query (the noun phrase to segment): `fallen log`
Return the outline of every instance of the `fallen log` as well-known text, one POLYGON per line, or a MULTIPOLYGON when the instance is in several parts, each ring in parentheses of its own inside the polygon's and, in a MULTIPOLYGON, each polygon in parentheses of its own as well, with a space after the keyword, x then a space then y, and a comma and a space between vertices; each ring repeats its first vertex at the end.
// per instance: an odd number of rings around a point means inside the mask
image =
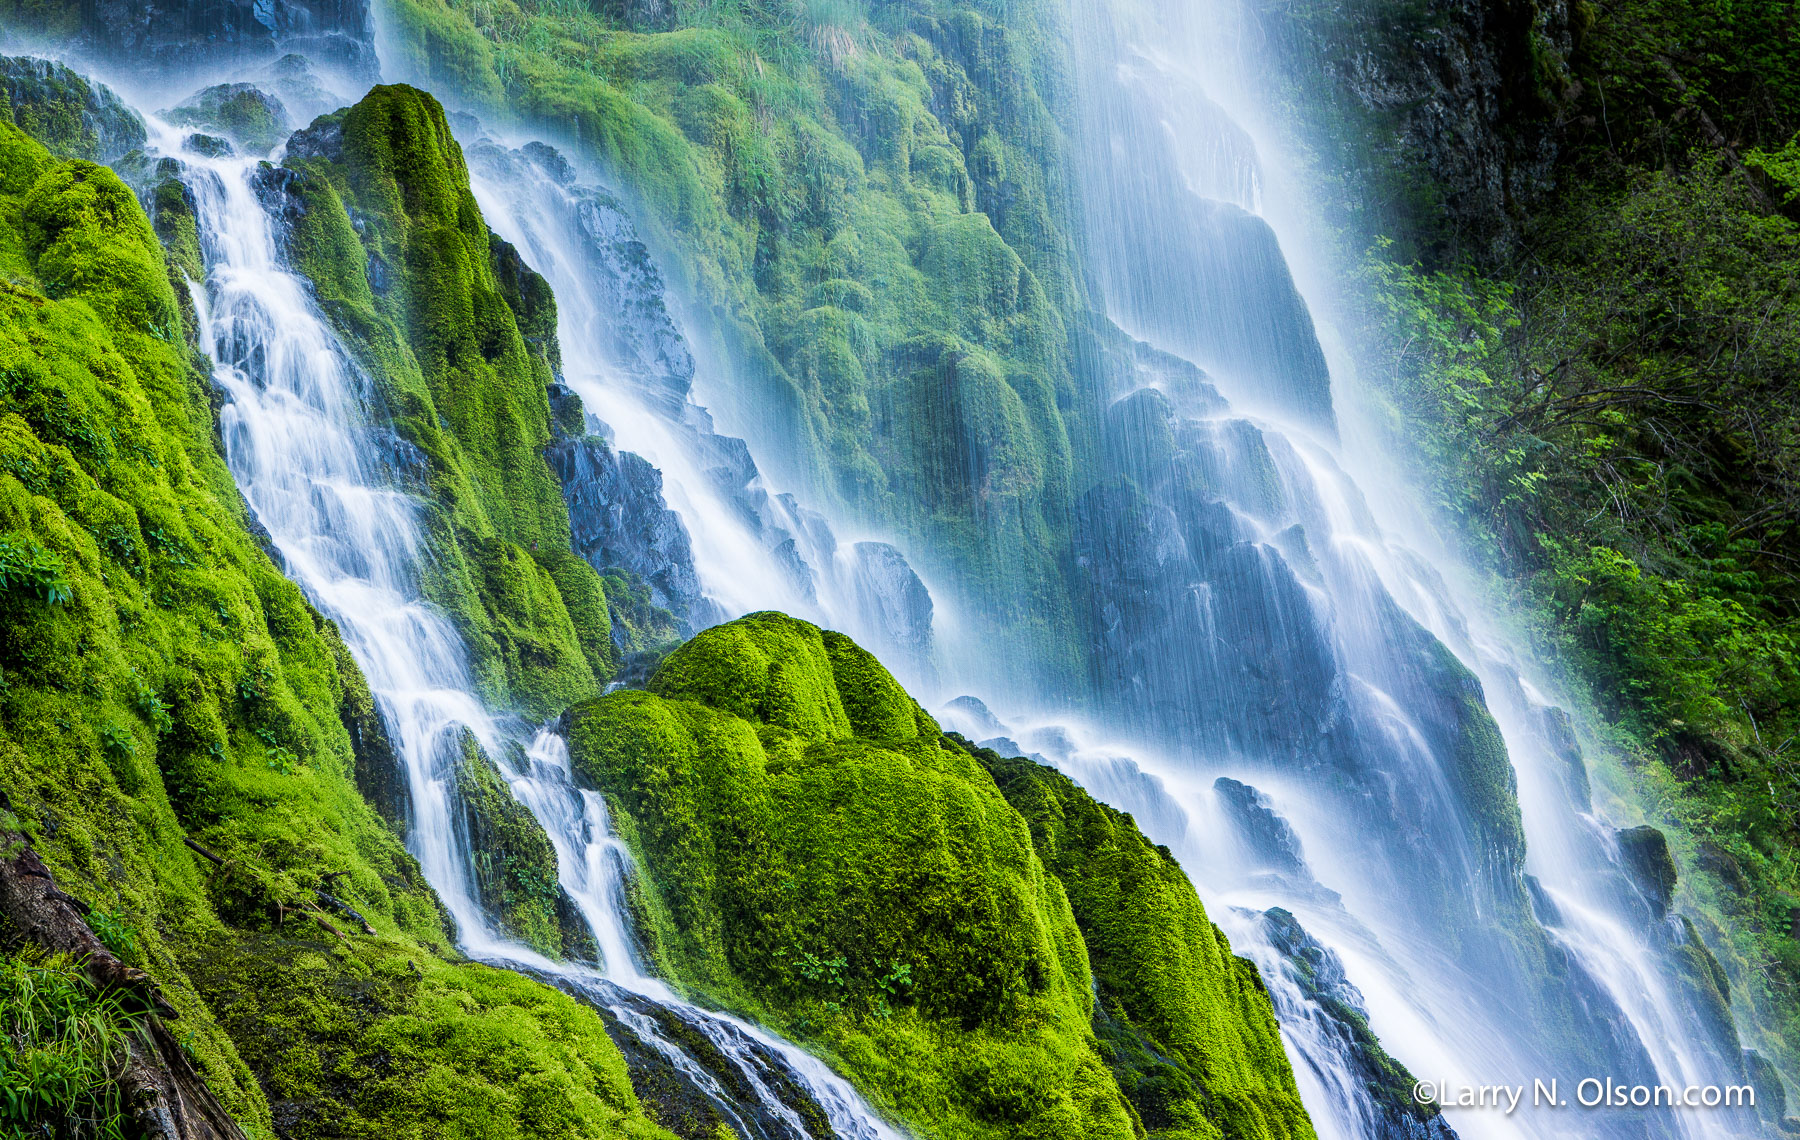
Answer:
POLYGON ((345 917, 359 924, 366 935, 373 937, 377 935, 376 931, 363 915, 341 899, 322 889, 316 889, 315 894, 319 901, 345 917))

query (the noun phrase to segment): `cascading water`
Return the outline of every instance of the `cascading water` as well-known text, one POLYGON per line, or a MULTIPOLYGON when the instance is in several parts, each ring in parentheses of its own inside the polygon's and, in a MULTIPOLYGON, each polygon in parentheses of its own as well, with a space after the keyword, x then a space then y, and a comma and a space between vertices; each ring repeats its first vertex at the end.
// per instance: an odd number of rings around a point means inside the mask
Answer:
POLYGON ((466 838, 456 819, 456 772, 466 733, 489 757, 502 758, 527 736, 485 708, 468 673, 464 648, 448 620, 419 592, 418 571, 423 552, 412 499, 392 486, 376 442, 382 418, 370 384, 315 309, 305 284, 283 266, 276 226, 258 192, 268 186, 255 158, 208 158, 182 150, 182 134, 158 125, 156 145, 185 164, 184 179, 196 201, 208 280, 193 287, 203 346, 215 363, 215 380, 227 398, 219 419, 229 467, 288 572, 339 628, 374 692, 411 790, 409 845, 456 923, 459 943, 472 956, 541 975, 602 1008, 638 1059, 673 1071, 745 1136, 782 1140, 833 1135, 853 1140, 896 1137, 847 1085, 809 1055, 738 1020, 697 1009, 644 972, 633 953, 621 887, 628 857, 608 832, 602 799, 575 786, 562 740, 547 730, 531 737, 518 771, 499 763, 514 793, 542 824, 557 853, 562 886, 590 927, 601 952, 600 968, 554 962, 499 935, 478 901, 466 838), (671 1028, 702 1035, 730 1070, 722 1074, 674 1041, 671 1028))
MULTIPOLYGON (((1134 741, 1125 752, 1077 748, 1069 732, 1039 729, 1024 740, 1179 852, 1239 948, 1257 960, 1270 984, 1308 1103, 1324 1136, 1445 1136, 1447 1125, 1371 1094, 1378 1063, 1342 1013, 1366 1015, 1399 1059, 1452 1089, 1558 1078, 1564 1095, 1584 1075, 1680 1086, 1733 1079, 1734 1060, 1689 1032, 1656 943, 1680 936, 1643 920, 1641 899, 1605 852, 1611 829, 1584 820, 1556 773, 1567 768, 1539 725, 1546 713, 1493 642, 1477 645, 1442 579, 1382 527, 1341 464, 1326 356, 1276 230, 1259 211, 1293 208, 1266 179, 1255 138, 1221 103, 1196 101, 1202 82, 1158 56, 1103 35, 1085 41, 1109 54, 1108 80, 1087 104, 1108 184, 1087 170, 1098 283, 1120 325, 1160 347, 1116 345, 1109 374, 1108 461, 1150 493, 1149 502, 1096 495, 1080 513, 1097 609, 1112 614, 1095 647, 1108 682, 1098 704, 1134 741), (1211 783, 1219 775, 1252 778, 1292 824, 1296 868, 1271 875, 1211 783), (1186 482, 1161 479, 1163 433, 1195 461, 1186 482), (1514 833, 1509 753, 1529 823, 1529 847, 1514 833), (1466 738, 1492 728, 1483 693, 1501 729, 1482 758, 1466 738), (1297 954, 1329 964, 1325 972, 1298 978, 1297 954), (1118 520, 1150 517, 1144 533, 1122 533, 1118 520), (1142 609, 1145 581, 1167 594, 1142 609)), ((617 220, 597 218, 595 192, 540 155, 473 143, 474 186, 492 226, 550 280, 560 302, 566 380, 613 438, 660 468, 670 503, 692 531, 698 582, 726 613, 777 604, 851 632, 904 664, 891 629, 870 629, 815 547, 787 563, 775 551, 810 534, 795 503, 766 496, 746 509, 739 472, 720 474, 710 422, 680 387, 644 383, 615 348, 619 302, 592 287, 617 220)), ((1458 1112, 1449 1117, 1464 1136, 1726 1136, 1735 1126, 1730 1115, 1458 1112)))
MULTIPOLYGON (((1372 1100, 1367 1062, 1326 1006, 1362 998, 1380 1040, 1421 1077, 1458 1089, 1559 1079, 1562 1105, 1510 1112, 1445 1107, 1463 1136, 1728 1136, 1756 1127, 1752 1114, 1715 1110, 1589 1110, 1576 1106, 1575 1083, 1586 1077, 1673 1087, 1744 1082, 1735 1034, 1710 1030, 1682 993, 1672 955, 1691 936, 1622 874, 1617 842, 1570 777, 1573 736, 1526 682, 1503 634, 1481 625, 1431 565, 1403 544, 1341 465, 1358 453, 1336 442, 1330 371, 1307 301, 1283 252, 1296 242, 1291 180, 1271 177, 1256 107, 1254 41, 1228 3, 1157 7, 1146 13, 1080 0, 1073 7, 1082 82, 1082 182, 1094 281, 1113 319, 1144 343, 1112 346, 1106 376, 1108 473, 1078 508, 1078 551, 1095 576, 1095 632, 1103 714, 1123 747, 1081 747, 1068 729, 1041 726, 1015 735, 1175 849, 1234 940, 1269 980, 1310 1109, 1323 1134, 1368 1137, 1430 1134, 1372 1100)), ((976 738, 1005 733, 972 701, 945 713, 976 738)))
POLYGON ((768 493, 744 442, 715 434, 710 416, 689 395, 695 364, 663 302, 661 277, 636 263, 648 257, 623 210, 604 190, 578 182, 563 157, 539 142, 513 151, 484 138, 466 139, 473 190, 490 226, 548 280, 556 294, 564 370, 560 378, 580 397, 595 430, 654 465, 667 503, 684 521, 700 583, 717 610, 730 618, 761 609, 778 609, 847 633, 872 650, 915 692, 933 676, 933 597, 899 550, 882 540, 841 541, 833 523, 787 494, 768 493))
MULTIPOLYGON (((1111 729, 1058 728, 1025 700, 1015 736, 1177 851, 1218 921, 1267 978, 1307 1103, 1323 1137, 1442 1137, 1445 1120, 1407 1116, 1372 1092, 1374 1057, 1345 1013, 1365 1015, 1399 1061, 1452 1087, 1576 1080, 1588 1076, 1679 1086, 1739 1080, 1738 1058, 1701 1028, 1670 974, 1668 951, 1688 935, 1621 873, 1618 842, 1572 775, 1567 736, 1497 630, 1413 550, 1434 550, 1428 535, 1408 534, 1362 453, 1333 436, 1346 417, 1309 303, 1330 278, 1320 266, 1288 264, 1304 208, 1277 169, 1255 106, 1255 63, 1224 0, 1128 26, 1121 5, 1075 0, 1081 66, 1081 180, 1096 294, 1129 338, 1105 345, 1105 478, 1080 508, 1078 545, 1093 574, 1098 708, 1111 729), (1509 819, 1516 781, 1525 845, 1509 819)), ((632 1063, 675 1073, 742 1132, 767 1137, 818 1135, 807 1101, 841 1137, 893 1135, 843 1084, 814 1059, 743 1024, 683 1004, 636 960, 621 898, 630 858, 607 830, 604 802, 574 784, 561 738, 504 721, 477 699, 456 633, 419 593, 416 506, 387 475, 373 391, 283 264, 255 161, 181 154, 204 227, 209 279, 194 295, 226 405, 220 419, 232 471, 291 574, 340 628, 376 693, 411 786, 412 846, 472 955, 542 975, 602 1008, 632 1063), (601 968, 567 967, 505 940, 482 911, 455 805, 455 771, 466 736, 481 745, 552 840, 564 889, 595 935, 601 968), (726 1080, 676 1040, 696 1032, 731 1066, 726 1080)), ((621 299, 598 288, 623 214, 544 156, 466 140, 487 219, 556 288, 567 382, 615 443, 636 453, 655 510, 672 507, 690 558, 657 585, 698 627, 722 614, 778 606, 852 632, 915 684, 930 673, 931 599, 898 552, 877 541, 840 545, 822 518, 760 486, 746 445, 717 435, 689 394, 672 323, 650 338, 656 365, 633 372, 619 347, 621 299)), ((1721 1111, 1605 1113, 1568 1109, 1447 1112, 1462 1136, 1729 1136, 1739 1120, 1721 1111)), ((1011 732, 965 701, 944 719, 977 740, 1011 732)), ((180 153, 179 134, 157 135, 163 154, 180 153)))

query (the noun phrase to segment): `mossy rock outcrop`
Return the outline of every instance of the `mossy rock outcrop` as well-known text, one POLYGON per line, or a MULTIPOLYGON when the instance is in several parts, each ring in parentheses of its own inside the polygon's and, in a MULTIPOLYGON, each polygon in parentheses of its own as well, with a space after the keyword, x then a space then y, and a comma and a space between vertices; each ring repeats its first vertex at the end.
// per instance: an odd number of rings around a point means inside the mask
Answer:
POLYGON ((314 284, 323 311, 377 384, 394 429, 415 457, 432 557, 424 584, 428 595, 452 616, 470 651, 478 681, 491 703, 544 718, 597 691, 616 666, 604 582, 571 548, 569 521, 559 482, 544 457, 554 433, 548 391, 556 361, 555 304, 547 286, 509 246, 490 235, 469 188, 468 170, 438 102, 409 86, 376 87, 353 107, 318 120, 291 140, 285 174, 273 183, 293 199, 288 253, 314 284))
POLYGON ((165 114, 169 122, 219 133, 227 136, 252 152, 267 153, 285 138, 291 127, 287 110, 278 98, 249 83, 226 83, 204 88, 165 114))
POLYGON ((205 377, 185 340, 164 251, 134 194, 107 168, 58 157, 0 118, 0 428, 0 788, 55 878, 164 990, 197 1066, 232 1113, 256 1136, 540 1137, 661 1135, 641 1112, 599 1016, 538 982, 467 963, 453 952, 438 903, 395 831, 357 791, 356 770, 379 757, 367 688, 332 630, 263 552, 215 443, 205 377), (365 917, 375 933, 317 904, 321 887, 365 917))
POLYGON ((142 119, 108 88, 92 82, 59 62, 33 57, 0 57, 0 91, 16 126, 62 156, 105 163, 113 161, 146 143, 146 132, 142 119))
POLYGON ((968 748, 1027 822, 1040 860, 1064 887, 1088 950, 1099 1006, 1096 1026, 1114 1072, 1143 1123, 1155 1134, 1207 1135, 1214 1127, 1225 1136, 1305 1136, 1310 1132, 1262 979, 1253 963, 1234 955, 1224 933, 1209 920, 1194 888, 1167 848, 1149 842, 1130 816, 1098 802, 1056 769, 982 748, 968 748))
POLYGON ((946 736, 875 659, 844 636, 769 612, 709 629, 668 656, 643 692, 617 692, 573 710, 569 737, 576 770, 606 793, 617 827, 641 860, 647 945, 663 972, 704 996, 750 1013, 822 1052, 880 1106, 931 1135, 1129 1138, 1149 1124, 1162 1136, 1311 1137, 1256 970, 1232 955, 1181 872, 1128 823, 1066 784, 1023 816, 974 753, 946 736), (1121 1089, 1112 1045, 1096 1037, 1095 980, 1107 1009, 1099 1020, 1145 1033, 1182 1068, 1194 1091, 1150 1122, 1121 1089))
POLYGON ((495 762, 465 729, 456 774, 458 817, 471 857, 475 892, 484 913, 494 918, 501 934, 526 944, 551 958, 593 960, 598 956, 591 932, 559 885, 556 851, 538 821, 511 791, 495 762))

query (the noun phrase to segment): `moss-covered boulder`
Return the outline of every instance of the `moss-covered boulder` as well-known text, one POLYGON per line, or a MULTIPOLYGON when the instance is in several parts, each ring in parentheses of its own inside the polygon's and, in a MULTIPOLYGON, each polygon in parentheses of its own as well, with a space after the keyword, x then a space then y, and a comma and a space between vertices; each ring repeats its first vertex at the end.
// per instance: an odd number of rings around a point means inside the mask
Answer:
POLYGON ((1778 1125, 1786 1118, 1787 1096, 1781 1075, 1775 1064, 1755 1050, 1747 1049, 1743 1051, 1743 1060, 1748 1077, 1756 1092, 1756 1106, 1760 1117, 1768 1123, 1778 1125))
POLYGON ((747 1011, 822 1051, 877 1104, 930 1134, 982 1137, 1132 1137, 1148 1122, 1123 1092, 1096 1030, 1095 980, 1111 1018, 1165 1037, 1207 1091, 1182 1100, 1158 1127, 1171 1135, 1285 1137, 1311 1137, 1255 970, 1231 954, 1178 869, 1124 821, 1066 785, 1049 819, 1026 820, 971 751, 946 737, 878 662, 846 637, 779 614, 758 614, 706 631, 668 656, 643 692, 618 692, 574 709, 569 737, 576 770, 606 793, 618 828, 642 861, 646 942, 662 970, 704 996, 747 1011), (1083 914, 1096 925, 1084 939, 1083 914))
POLYGON ((625 1081, 623 1063, 596 1014, 543 984, 469 964, 453 952, 439 905, 396 833, 357 791, 356 768, 379 757, 367 689, 333 632, 259 547, 214 439, 205 377, 185 340, 163 250, 135 195, 107 168, 55 157, 8 121, 0 120, 0 526, 0 787, 60 886, 82 901, 132 965, 151 973, 182 1017, 175 1028, 220 1099, 255 1136, 544 1137, 656 1136, 625 1081), (320 889, 364 916, 374 933, 325 904, 320 889))
POLYGON ((1088 949, 1098 1003, 1096 1027, 1115 1076, 1145 1126, 1160 1135, 1307 1136, 1310 1131, 1262 979, 1253 963, 1233 955, 1224 933, 1209 920, 1195 890, 1167 848, 1150 843, 1130 817, 1098 802, 1056 769, 982 748, 969 748, 1014 807, 1028 820, 1038 857, 1063 886, 1088 949))
POLYGON ((207 87, 166 112, 165 117, 173 124, 199 128, 227 136, 250 152, 267 153, 285 138, 292 127, 287 110, 278 98, 249 83, 227 83, 207 87))
POLYGON ((469 648, 479 683, 492 703, 545 718, 594 693, 616 666, 604 583, 592 567, 571 552, 569 519, 558 479, 544 457, 554 432, 549 398, 556 355, 554 300, 543 280, 488 231, 470 191, 467 168, 438 102, 414 88, 377 87, 350 109, 320 119, 291 140, 286 174, 270 185, 293 199, 288 252, 313 283, 322 309, 378 385, 395 430, 420 459, 431 560, 424 585, 430 597, 452 615, 469 648))

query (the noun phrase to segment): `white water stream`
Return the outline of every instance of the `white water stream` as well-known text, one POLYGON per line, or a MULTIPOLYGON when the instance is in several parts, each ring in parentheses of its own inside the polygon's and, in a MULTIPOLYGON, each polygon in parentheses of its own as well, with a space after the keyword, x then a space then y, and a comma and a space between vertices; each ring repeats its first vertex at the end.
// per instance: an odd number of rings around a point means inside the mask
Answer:
POLYGON ((848 1140, 892 1140, 897 1136, 847 1084, 808 1054, 734 1018, 699 1010, 647 973, 633 955, 621 883, 629 859, 610 834, 602 798, 573 784, 566 745, 552 732, 525 733, 483 705, 467 668, 464 645, 443 613, 423 598, 418 581, 423 552, 413 500, 390 485, 374 436, 383 418, 370 384, 316 310, 305 284, 283 265, 275 223, 256 192, 256 159, 203 157, 180 151, 182 133, 153 124, 161 152, 180 155, 198 208, 208 280, 193 287, 204 349, 215 362, 215 379, 227 397, 219 418, 230 470, 294 580, 339 628, 374 693, 409 785, 412 817, 408 844, 455 921, 459 944, 472 957, 539 973, 600 1003, 652 1045, 748 1135, 799 1140, 809 1135, 806 1124, 774 1087, 783 1080, 799 1085, 823 1109, 835 1134, 848 1140), (595 966, 555 962, 499 935, 476 899, 470 858, 457 823, 455 776, 464 732, 472 734, 549 836, 557 852, 562 885, 592 930, 603 960, 595 966), (757 1120, 644 1011, 658 1006, 707 1036, 753 1093, 757 1120), (524 771, 512 771, 506 758, 510 741, 526 744, 524 771))

